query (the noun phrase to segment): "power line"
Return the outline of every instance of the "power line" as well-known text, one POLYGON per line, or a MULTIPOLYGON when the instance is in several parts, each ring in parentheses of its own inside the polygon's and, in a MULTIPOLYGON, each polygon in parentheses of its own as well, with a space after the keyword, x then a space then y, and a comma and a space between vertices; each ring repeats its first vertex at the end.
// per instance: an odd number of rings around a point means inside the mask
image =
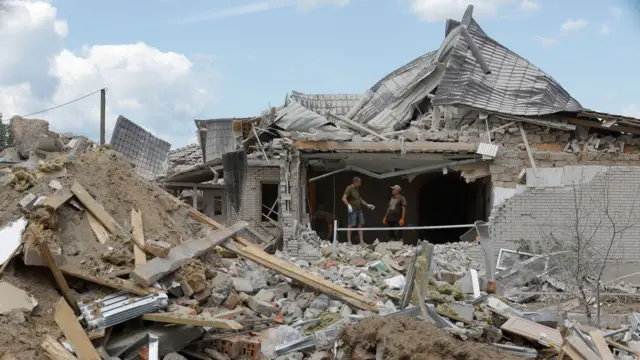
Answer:
POLYGON ((102 88, 95 91, 73 100, 60 105, 59 105, 49 108, 36 112, 26 115, 21 116, 23 117, 27 117, 38 114, 42 113, 62 107, 78 101, 88 97, 99 92, 103 90, 107 91, 107 88, 102 88))

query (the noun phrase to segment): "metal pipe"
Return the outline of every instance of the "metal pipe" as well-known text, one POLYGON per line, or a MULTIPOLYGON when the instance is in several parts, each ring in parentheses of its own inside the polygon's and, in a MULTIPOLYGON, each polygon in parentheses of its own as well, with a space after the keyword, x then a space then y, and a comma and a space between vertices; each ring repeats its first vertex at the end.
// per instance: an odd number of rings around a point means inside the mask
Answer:
MULTIPOLYGON (((402 227, 398 227, 392 229, 396 230, 427 230, 440 229, 463 228, 470 228, 476 226, 473 224, 465 224, 461 225, 451 225, 429 226, 424 226, 402 227)), ((379 227, 377 228, 334 228, 334 233, 337 231, 359 230, 370 231, 387 231, 391 228, 387 227, 379 227)))
POLYGON ((338 221, 334 219, 333 233, 332 252, 332 257, 334 257, 335 258, 337 254, 337 245, 338 221))

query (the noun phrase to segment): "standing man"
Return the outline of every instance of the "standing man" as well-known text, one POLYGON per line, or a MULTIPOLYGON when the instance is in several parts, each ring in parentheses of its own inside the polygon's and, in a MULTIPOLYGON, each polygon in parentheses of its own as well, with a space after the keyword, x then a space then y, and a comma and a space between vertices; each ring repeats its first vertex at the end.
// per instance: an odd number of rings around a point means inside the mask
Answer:
MULTIPOLYGON (((357 226, 361 230, 358 230, 359 234, 360 244, 364 244, 363 235, 364 218, 362 212, 361 206, 363 205, 372 210, 376 209, 374 205, 368 203, 360 197, 359 190, 361 183, 361 179, 357 176, 352 179, 352 184, 347 187, 342 198, 343 203, 347 206, 348 212, 348 228, 353 228, 357 226)), ((348 229, 347 234, 349 244, 352 244, 351 237, 352 231, 348 229)))
POLYGON ((404 226, 407 202, 405 198, 400 194, 401 188, 399 185, 391 186, 392 192, 392 196, 389 202, 388 208, 383 219, 383 224, 387 224, 390 229, 389 232, 389 241, 396 240, 402 240, 402 235, 400 230, 396 230, 395 228, 404 226))

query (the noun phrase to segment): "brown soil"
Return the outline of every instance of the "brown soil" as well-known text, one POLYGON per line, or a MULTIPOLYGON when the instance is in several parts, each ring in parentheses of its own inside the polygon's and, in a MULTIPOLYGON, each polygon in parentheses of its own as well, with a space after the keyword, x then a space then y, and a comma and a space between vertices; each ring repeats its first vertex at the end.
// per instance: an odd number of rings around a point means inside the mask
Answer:
POLYGON ((7 282, 33 295, 39 303, 30 315, 25 313, 24 323, 11 316, 0 316, 0 355, 13 355, 17 360, 47 359, 39 346, 46 333, 58 338, 61 333, 54 320, 54 315, 57 303, 61 297, 57 290, 55 283, 48 269, 41 267, 25 267, 17 260, 2 276, 2 280, 7 282))
POLYGON ((339 340, 343 341, 348 351, 365 351, 375 354, 377 345, 384 346, 383 360, 476 360, 495 359, 516 360, 517 358, 490 345, 478 343, 471 340, 463 341, 454 338, 443 330, 432 325, 416 319, 404 317, 372 317, 361 320, 356 324, 345 328, 339 336, 339 340))
MULTIPOLYGON (((203 227, 189 218, 186 206, 173 200, 171 196, 151 183, 139 177, 128 160, 113 150, 102 148, 78 156, 67 168, 67 176, 56 179, 64 186, 70 188, 74 181, 78 181, 125 230, 131 231, 131 208, 141 210, 145 238, 162 240, 174 245, 202 236, 203 227)), ((32 226, 38 225, 47 243, 60 245, 66 263, 82 270, 89 275, 109 277, 124 269, 133 268, 132 241, 112 236, 106 244, 100 244, 92 231, 85 212, 78 211, 67 205, 60 207, 53 216, 44 209, 28 214, 19 206, 18 201, 29 192, 37 196, 50 196, 54 191, 47 184, 56 177, 46 173, 38 172, 33 174, 36 181, 27 191, 18 191, 9 184, 0 187, 0 227, 24 216, 30 218, 32 226), (102 256, 111 249, 116 254, 105 261, 102 256)), ((3 279, 33 295, 39 304, 31 315, 26 315, 26 322, 7 316, 0 316, 0 357, 6 353, 13 355, 18 359, 44 359, 39 346, 44 334, 49 333, 56 337, 61 334, 53 319, 56 303, 61 296, 49 270, 44 267, 27 267, 15 259, 2 276, 3 279)), ((77 280, 67 277, 71 288, 84 288, 76 285, 77 280)))

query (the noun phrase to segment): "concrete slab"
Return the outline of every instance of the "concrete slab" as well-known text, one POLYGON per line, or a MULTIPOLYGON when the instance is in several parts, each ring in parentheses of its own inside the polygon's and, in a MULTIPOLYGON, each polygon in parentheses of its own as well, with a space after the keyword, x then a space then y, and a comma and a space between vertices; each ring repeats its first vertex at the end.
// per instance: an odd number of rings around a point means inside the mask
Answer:
POLYGON ((18 311, 30 313, 37 304, 36 299, 25 291, 14 286, 4 281, 0 281, 0 299, 0 315, 6 315, 14 311, 18 311))

